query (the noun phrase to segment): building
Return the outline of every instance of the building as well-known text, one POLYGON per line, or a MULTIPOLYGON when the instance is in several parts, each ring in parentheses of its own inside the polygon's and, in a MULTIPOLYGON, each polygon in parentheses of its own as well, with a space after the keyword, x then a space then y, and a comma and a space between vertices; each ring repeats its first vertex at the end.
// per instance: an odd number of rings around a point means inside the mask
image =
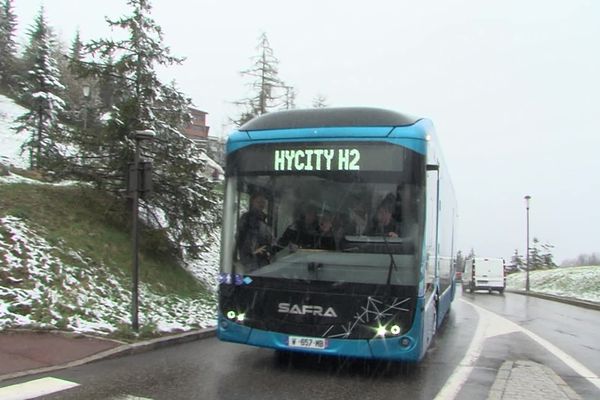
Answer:
POLYGON ((205 150, 207 157, 207 175, 217 179, 222 179, 224 173, 223 168, 225 161, 224 151, 225 149, 225 140, 214 137, 209 137, 209 128, 206 124, 206 119, 207 113, 196 108, 190 107, 189 111, 191 115, 191 121, 189 125, 183 128, 184 135, 195 142, 199 147, 205 150))
POLYGON ((207 113, 196 108, 190 107, 189 111, 191 115, 191 122, 188 126, 184 128, 184 134, 189 138, 193 140, 207 140, 209 131, 209 128, 206 124, 206 117, 207 113))

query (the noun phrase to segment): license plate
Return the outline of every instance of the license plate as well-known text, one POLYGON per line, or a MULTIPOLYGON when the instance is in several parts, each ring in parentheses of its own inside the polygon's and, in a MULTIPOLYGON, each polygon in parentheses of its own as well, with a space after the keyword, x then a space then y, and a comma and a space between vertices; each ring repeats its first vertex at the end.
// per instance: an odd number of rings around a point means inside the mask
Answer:
POLYGON ((292 336, 288 336, 288 347, 298 348, 315 349, 326 349, 328 345, 327 339, 319 338, 304 337, 292 336))

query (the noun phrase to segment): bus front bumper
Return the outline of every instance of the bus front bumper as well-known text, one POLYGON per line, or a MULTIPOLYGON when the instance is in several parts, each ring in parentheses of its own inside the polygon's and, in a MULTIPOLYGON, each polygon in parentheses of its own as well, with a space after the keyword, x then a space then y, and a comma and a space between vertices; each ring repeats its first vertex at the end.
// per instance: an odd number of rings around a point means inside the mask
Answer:
MULTIPOLYGON (((364 339, 335 339, 329 338, 325 339, 327 343, 325 348, 319 349, 292 347, 288 342, 291 335, 275 332, 270 332, 244 326, 221 317, 219 317, 217 335, 220 340, 285 351, 332 356, 353 357, 367 359, 376 359, 396 361, 419 362, 421 354, 420 342, 411 336, 410 331, 399 337, 364 339)), ((313 338, 320 340, 324 338, 313 338)))

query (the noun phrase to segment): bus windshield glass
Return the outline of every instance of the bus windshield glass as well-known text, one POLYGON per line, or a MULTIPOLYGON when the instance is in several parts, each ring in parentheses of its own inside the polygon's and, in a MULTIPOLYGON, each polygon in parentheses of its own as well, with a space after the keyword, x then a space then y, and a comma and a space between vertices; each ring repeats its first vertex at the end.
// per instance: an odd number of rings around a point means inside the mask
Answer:
POLYGON ((362 163, 355 169, 334 168, 340 163, 332 155, 328 169, 327 159, 322 157, 320 169, 314 158, 308 159, 304 148, 301 161, 296 155, 287 166, 285 156, 282 161, 265 162, 265 155, 278 150, 268 146, 239 150, 236 158, 230 160, 233 167, 226 183, 227 191, 224 217, 232 221, 234 241, 223 249, 231 255, 222 266, 224 273, 270 278, 339 283, 369 283, 403 285, 417 285, 419 268, 421 243, 417 243, 423 236, 424 214, 424 158, 418 154, 400 146, 386 144, 366 149, 359 148, 362 163), (379 162, 369 162, 364 157, 378 154, 379 162), (292 168, 309 162, 313 169, 292 168))

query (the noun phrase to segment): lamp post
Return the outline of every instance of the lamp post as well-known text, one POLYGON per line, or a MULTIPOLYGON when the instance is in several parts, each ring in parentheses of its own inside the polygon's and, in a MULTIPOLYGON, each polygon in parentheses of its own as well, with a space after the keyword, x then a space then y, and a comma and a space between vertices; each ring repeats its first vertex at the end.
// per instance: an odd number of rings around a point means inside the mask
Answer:
POLYGON ((529 216, 530 202, 531 196, 527 195, 524 197, 526 206, 527 234, 527 248, 526 261, 527 265, 526 272, 526 291, 529 292, 530 290, 530 278, 529 274, 530 270, 530 253, 529 242, 530 244, 529 237, 529 216))
POLYGON ((132 246, 133 254, 132 277, 132 319, 131 323, 133 331, 137 332, 139 328, 138 309, 139 311, 139 239, 138 216, 138 212, 140 185, 140 142, 143 140, 152 140, 155 136, 155 132, 151 130, 136 130, 133 135, 135 140, 135 153, 133 167, 133 173, 129 172, 129 188, 132 198, 132 246))
POLYGON ((88 108, 88 105, 91 93, 91 86, 88 84, 84 84, 82 87, 83 96, 85 101, 84 110, 84 116, 83 120, 84 124, 84 131, 87 131, 88 108))

